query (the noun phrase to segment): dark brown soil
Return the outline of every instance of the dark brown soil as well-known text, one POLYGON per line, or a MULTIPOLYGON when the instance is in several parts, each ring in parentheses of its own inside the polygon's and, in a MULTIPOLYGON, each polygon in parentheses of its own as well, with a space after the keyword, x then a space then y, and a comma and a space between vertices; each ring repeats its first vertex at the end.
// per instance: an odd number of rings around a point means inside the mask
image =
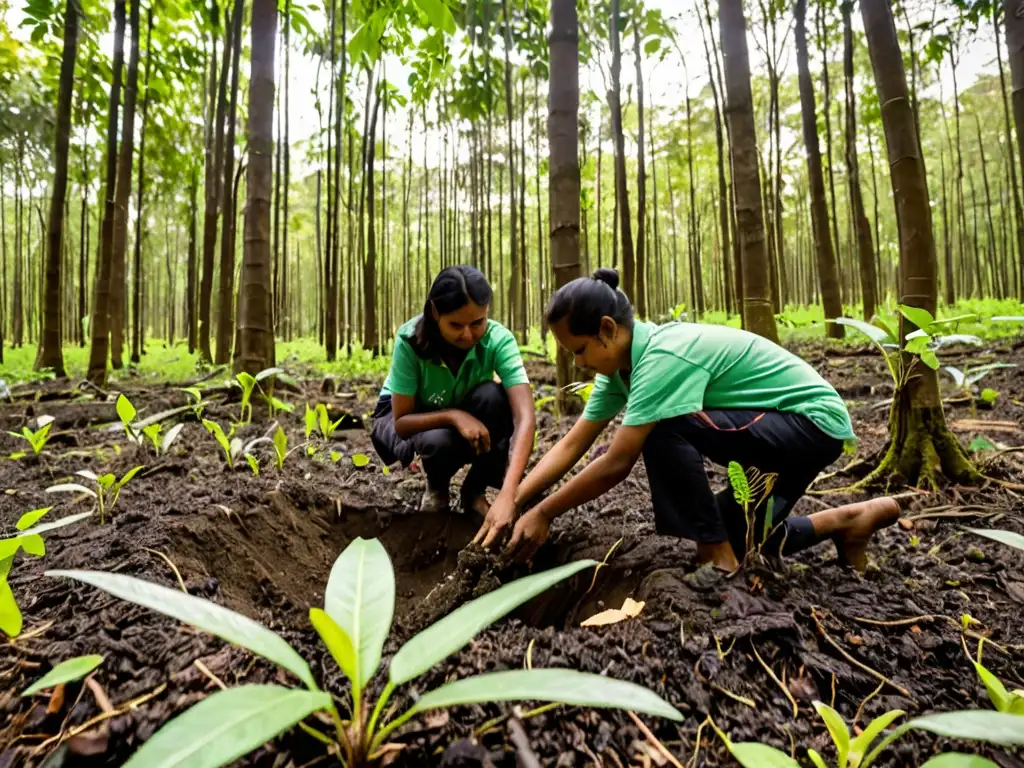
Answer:
MULTIPOLYGON (((43 492, 81 468, 121 473, 140 463, 147 467, 124 491, 108 524, 83 523, 49 534, 45 559, 19 555, 9 580, 25 615, 24 635, 0 649, 0 766, 118 766, 166 720, 225 684, 290 680, 272 665, 166 618, 71 581, 43 577, 42 570, 77 568, 116 571, 177 587, 176 568, 188 590, 257 619, 280 633, 309 660, 317 680, 339 697, 347 686, 308 622, 308 607, 321 604, 331 564, 353 537, 379 536, 395 564, 399 599, 386 657, 405 639, 459 605, 523 573, 467 545, 480 522, 469 514, 415 515, 424 480, 415 467, 383 474, 364 429, 351 429, 292 453, 279 474, 265 450, 259 478, 245 466, 229 472, 212 437, 193 418, 166 458, 128 445, 123 433, 96 424, 114 418, 112 406, 91 400, 73 403, 53 384, 0 409, 0 430, 17 429, 43 412, 57 417, 56 435, 40 459, 0 460, 0 525, 7 529, 27 510, 55 503, 54 518, 86 509, 85 502, 43 492), (69 739, 67 735, 102 712, 95 690, 68 684, 62 705, 49 708, 46 696, 22 699, 18 693, 61 660, 91 652, 107 656, 94 678, 118 713, 69 739), (370 455, 370 465, 354 469, 351 455, 370 455)), ((401 702, 455 677, 521 666, 576 668, 641 683, 654 689, 688 716, 679 726, 648 717, 643 720, 680 762, 700 766, 732 765, 710 728, 696 746, 696 730, 708 714, 736 741, 760 740, 803 756, 809 746, 831 756, 831 744, 810 702, 823 699, 860 725, 897 706, 911 714, 990 705, 964 652, 986 636, 986 664, 1012 688, 1024 687, 1024 554, 962 531, 965 525, 1024 531, 1024 454, 979 454, 992 483, 981 489, 954 488, 908 501, 909 524, 884 531, 871 546, 872 568, 862 577, 837 567, 831 543, 789 560, 778 573, 758 570, 710 585, 683 579, 695 567, 692 544, 655 535, 643 467, 607 496, 561 517, 534 564, 535 570, 588 556, 600 561, 621 540, 591 589, 591 571, 544 594, 398 694, 401 702), (640 618, 604 628, 580 628, 582 619, 629 596, 647 602, 640 618), (755 649, 796 700, 799 714, 754 655, 755 649), (974 619, 966 636, 961 627, 964 614, 974 619)), ((566 707, 530 717, 527 703, 456 708, 448 716, 423 718, 404 731, 397 766, 659 765, 649 742, 625 713, 566 707), (504 713, 502 718, 470 743, 476 729, 504 713)), ((877 356, 808 346, 799 351, 831 380, 850 403, 861 445, 857 456, 839 459, 852 470, 826 478, 795 509, 801 515, 856 498, 827 491, 856 481, 887 436, 884 403, 892 388, 877 356)), ((1011 368, 984 379, 1000 396, 991 410, 950 403, 946 414, 965 445, 981 434, 999 449, 1024 444, 1024 376, 1011 368)), ((372 410, 373 387, 316 379, 284 397, 300 406, 281 418, 293 447, 303 443, 301 404, 321 400, 360 416, 372 410)), ((297 729, 237 763, 255 766, 329 764, 321 745, 297 729)), ((917 766, 951 745, 935 737, 910 735, 885 754, 879 766, 917 766)), ((185 404, 183 393, 164 386, 130 393, 143 416, 185 404)), ((552 444, 572 424, 545 411, 538 418, 542 447, 552 444)), ((978 750, 1006 768, 1024 768, 1020 754, 981 746, 978 750)), ((538 397, 551 392, 552 372, 531 361, 538 397)), ((225 423, 238 407, 217 400, 205 415, 225 423)), ((1006 346, 986 352, 1024 365, 1023 350, 1006 346)), ((244 430, 244 438, 259 437, 271 425, 263 421, 244 430)), ((23 448, 3 432, 0 455, 23 448)))

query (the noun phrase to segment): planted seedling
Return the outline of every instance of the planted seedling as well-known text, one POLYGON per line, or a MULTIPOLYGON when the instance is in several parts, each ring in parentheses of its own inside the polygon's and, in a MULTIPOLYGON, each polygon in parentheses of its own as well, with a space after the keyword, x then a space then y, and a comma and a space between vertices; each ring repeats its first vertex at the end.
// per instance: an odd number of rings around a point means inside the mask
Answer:
POLYGON ((91 571, 48 571, 46 575, 75 579, 185 622, 272 661, 295 676, 307 687, 303 691, 276 685, 248 685, 216 692, 166 724, 126 763, 126 768, 158 765, 214 768, 234 761, 317 712, 326 712, 334 728, 331 736, 303 723, 302 729, 325 744, 350 768, 375 764, 402 746, 387 742, 395 731, 414 717, 431 710, 475 703, 522 700, 554 702, 584 706, 623 708, 680 721, 683 715, 653 692, 629 682, 568 669, 521 669, 493 672, 451 682, 418 696, 410 707, 399 715, 388 703, 398 687, 411 682, 450 655, 465 647, 479 632, 537 594, 596 563, 588 559, 514 581, 463 606, 406 642, 391 659, 388 679, 374 707, 365 696, 380 666, 383 648, 391 630, 396 586, 391 560, 379 541, 356 538, 335 561, 326 589, 324 609, 310 608, 311 622, 351 686, 348 716, 344 718, 329 694, 319 689, 307 662, 279 636, 253 620, 204 599, 124 575, 91 571))
MULTIPOLYGON (((237 374, 235 379, 242 391, 240 403, 240 424, 245 425, 251 422, 252 414, 251 399, 254 392, 262 381, 272 376, 283 373, 283 368, 267 368, 254 376, 244 371, 237 374)), ((262 392, 262 388, 259 389, 265 398, 270 398, 268 394, 262 392)))
POLYGON ((1024 690, 1017 689, 1009 692, 1003 683, 983 665, 982 658, 984 639, 980 639, 976 659, 970 659, 981 681, 985 687, 992 705, 999 712, 1019 716, 1024 716, 1024 690))
MULTIPOLYGON (((978 383, 994 370, 1016 367, 1016 364, 998 362, 975 367, 967 366, 962 370, 954 366, 944 366, 943 370, 947 372, 953 380, 957 391, 961 393, 971 404, 973 413, 975 396, 978 383)), ((979 395, 982 400, 991 405, 998 397, 998 392, 987 387, 979 395)))
POLYGON ((45 556, 45 544, 41 534, 79 521, 88 517, 93 513, 89 512, 69 516, 56 521, 37 525, 40 519, 50 511, 52 506, 28 512, 22 515, 16 523, 18 533, 0 539, 0 630, 12 638, 20 635, 23 625, 23 617, 8 580, 16 554, 21 550, 30 555, 40 557, 45 556))
POLYGON ((189 405, 192 409, 197 420, 202 420, 202 413, 206 405, 206 401, 204 400, 202 391, 196 387, 187 387, 180 390, 189 396, 189 405))
POLYGON ((774 500, 769 497, 777 479, 777 473, 764 473, 753 467, 746 470, 737 462, 730 462, 726 470, 735 501, 743 508, 747 526, 746 548, 745 559, 756 552, 760 552, 772 529, 774 500), (764 523, 759 538, 756 530, 756 513, 762 504, 766 504, 764 523))
POLYGON ((332 422, 327 409, 323 403, 319 403, 312 409, 306 404, 305 419, 305 432, 307 439, 311 436, 313 431, 318 429, 323 439, 330 440, 333 434, 345 420, 345 415, 332 422))
POLYGON ((288 454, 287 448, 288 444, 287 435, 279 424, 273 435, 272 441, 275 452, 275 459, 277 470, 282 471, 284 462, 288 454))
POLYGON ((52 493, 62 492, 79 493, 85 493, 96 500, 101 525, 105 523, 105 516, 111 512, 119 497, 120 491, 145 467, 137 466, 128 471, 119 480, 113 473, 107 473, 99 476, 88 470, 79 471, 74 474, 91 481, 95 484, 95 490, 78 483, 67 483, 55 485, 47 488, 45 492, 52 493))
POLYGON ((53 426, 54 420, 53 416, 44 415, 38 417, 37 422, 38 428, 33 431, 27 426, 22 427, 21 432, 7 432, 12 436, 27 441, 31 447, 34 455, 40 454, 50 438, 50 433, 53 426))
POLYGON ((260 466, 259 461, 252 453, 245 453, 244 457, 254 476, 260 476, 260 466))

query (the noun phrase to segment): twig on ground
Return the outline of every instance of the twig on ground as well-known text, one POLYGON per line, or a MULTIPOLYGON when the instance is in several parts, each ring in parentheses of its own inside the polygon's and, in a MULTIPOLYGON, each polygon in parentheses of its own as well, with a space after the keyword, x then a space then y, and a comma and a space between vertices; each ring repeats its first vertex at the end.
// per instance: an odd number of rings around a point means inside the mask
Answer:
POLYGON ((530 745, 529 737, 520 721, 516 718, 511 718, 508 725, 510 734, 510 740, 516 749, 516 760, 519 768, 542 768, 542 765, 537 756, 530 745))
POLYGON ((199 659, 195 659, 193 663, 194 666, 222 690, 226 690, 227 686, 199 659))
POLYGON ((627 711, 627 713, 637 727, 654 748, 670 763, 676 768, 683 768, 683 766, 641 720, 633 711, 627 711))
POLYGON ((167 563, 176 577, 181 590, 188 595, 188 591, 179 570, 166 554, 158 550, 145 547, 142 547, 143 550, 159 556, 167 563))
POLYGON ((881 673, 861 662, 851 655, 835 640, 828 633, 824 627, 817 613, 816 609, 812 607, 811 614, 822 637, 834 648, 849 662, 871 676, 889 685, 909 699, 913 698, 909 690, 897 684, 881 673))
POLYGON ((799 711, 797 703, 792 694, 770 667, 763 659, 760 655, 753 640, 751 640, 751 646, 754 654, 758 661, 771 678, 782 691, 791 704, 793 709, 793 716, 794 720, 798 719, 799 711))
POLYGON ((885 684, 884 682, 881 682, 872 693, 869 694, 861 703, 851 724, 855 728, 863 713, 864 708, 868 701, 877 695, 881 691, 885 684))
POLYGON ((92 693, 96 701, 97 705, 103 713, 109 713, 115 710, 105 692, 98 682, 91 675, 86 679, 85 684, 92 693))

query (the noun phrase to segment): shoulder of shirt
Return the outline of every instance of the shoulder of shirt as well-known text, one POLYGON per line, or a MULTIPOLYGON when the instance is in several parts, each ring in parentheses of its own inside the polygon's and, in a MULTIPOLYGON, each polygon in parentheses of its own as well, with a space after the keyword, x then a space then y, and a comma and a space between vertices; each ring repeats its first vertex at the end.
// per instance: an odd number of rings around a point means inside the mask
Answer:
POLYGON ((514 339, 514 334, 499 322, 489 318, 487 322, 487 328, 480 342, 488 342, 503 341, 509 338, 514 339))
POLYGON ((414 337, 416 327, 422 315, 417 315, 404 323, 398 330, 396 334, 396 342, 401 341, 408 342, 414 337))

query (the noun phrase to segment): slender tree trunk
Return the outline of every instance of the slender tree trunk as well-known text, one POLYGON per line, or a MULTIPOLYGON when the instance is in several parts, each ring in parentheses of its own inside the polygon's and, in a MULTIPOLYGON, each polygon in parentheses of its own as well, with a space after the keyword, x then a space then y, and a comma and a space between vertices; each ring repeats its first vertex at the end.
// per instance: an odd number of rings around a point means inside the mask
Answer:
POLYGON ((363 289, 366 306, 364 314, 363 343, 364 348, 369 349, 375 357, 379 355, 381 350, 378 338, 376 289, 377 285, 377 242, 375 226, 375 204, 374 167, 376 151, 376 134, 377 120, 381 102, 381 88, 386 86, 382 84, 377 88, 373 103, 372 114, 370 118, 365 157, 365 165, 367 198, 368 230, 367 235, 368 243, 366 259, 363 272, 363 289))
POLYGON ((105 204, 102 222, 101 243, 94 283, 93 311, 90 325, 91 333, 90 355, 88 369, 88 380, 97 386, 104 387, 106 383, 109 348, 110 322, 110 285, 114 235, 115 188, 117 181, 117 145, 123 51, 125 28, 125 0, 115 0, 114 19, 115 23, 113 65, 113 74, 108 103, 108 120, 106 142, 105 204))
POLYGON ((7 307, 6 298, 8 282, 8 250, 5 207, 6 209, 6 201, 4 195, 4 185, 3 162, 0 158, 0 285, 4 286, 0 290, 0 364, 4 363, 3 359, 7 320, 7 307))
POLYGON ((955 302, 954 271, 953 267, 951 233, 948 224, 948 192, 947 188, 944 158, 944 153, 940 152, 940 178, 942 193, 942 225, 944 252, 944 298, 947 306, 952 306, 955 302))
POLYGON ((15 247, 13 275, 12 320, 12 339, 14 347, 21 347, 24 342, 23 269, 24 262, 23 255, 24 248, 23 203, 21 195, 22 181, 22 171, 24 167, 24 147, 23 140, 18 141, 18 154, 15 166, 15 194, 14 205, 15 227, 15 247))
MULTIPOLYGON (((1016 145, 1020 166, 1022 183, 1024 183, 1024 16, 1016 13, 1018 4, 1017 0, 1003 0, 1004 20, 1006 32, 1007 56, 1010 68, 1012 95, 1012 109, 1016 134, 1016 145)), ((1017 271, 1019 276, 1018 293, 1020 300, 1024 302, 1024 238, 1019 233, 1020 247, 1017 255, 1019 267, 1017 271)), ((1024 226, 1024 215, 1019 220, 1024 226)))
MULTIPOLYGON (((508 291, 511 312, 512 326, 518 329, 524 325, 525 299, 521 292, 522 281, 520 275, 522 266, 519 262, 518 253, 516 182, 515 146, 513 131, 514 122, 512 68, 510 62, 510 52, 512 48, 511 16, 509 10, 509 0, 502 0, 504 28, 504 42, 505 66, 504 70, 505 100, 507 127, 507 160, 509 172, 509 199, 511 224, 510 231, 510 279, 508 291)), ((519 342, 524 344, 525 340, 520 331, 519 342)))
MULTIPOLYGON (((79 261, 77 319, 76 326, 77 342, 81 348, 85 346, 87 306, 87 292, 89 240, 89 182, 88 151, 89 127, 87 122, 85 134, 81 148, 82 166, 79 243, 79 261)), ((6 233, 4 239, 4 260, 5 266, 3 281, 6 286, 6 233)), ((3 332, 3 317, 7 314, 3 311, 0 315, 0 337, 3 332)))
POLYGON ((610 35, 612 54, 611 77, 611 86, 608 92, 608 101, 611 113, 612 134, 615 153, 615 170, 616 202, 622 251, 622 289, 632 302, 635 297, 634 275, 636 260, 634 250, 631 219, 629 207, 622 117, 620 80, 621 60, 619 21, 621 16, 619 0, 611 0, 610 35))
POLYGON ((197 308, 196 304, 197 276, 197 255, 198 173, 197 169, 193 168, 190 185, 190 200, 188 262, 186 284, 187 295, 184 306, 187 313, 188 349, 190 354, 195 352, 197 344, 197 308))
MULTIPOLYGON (((966 237, 967 227, 965 199, 963 192, 963 181, 964 175, 962 153, 959 91, 957 84, 957 58, 954 54, 951 45, 949 55, 952 74, 954 105, 954 121, 956 136, 956 178, 960 224, 960 263, 965 264, 965 247, 968 243, 966 237)), ((980 275, 975 275, 976 281, 972 281, 972 287, 980 286, 980 275)), ((973 289, 971 295, 978 295, 973 289)))
POLYGON ((641 18, 637 17, 633 22, 634 54, 636 81, 638 128, 637 141, 638 162, 637 181, 638 198, 637 203, 636 285, 636 298, 638 315, 645 319, 648 315, 646 289, 646 266, 648 257, 646 247, 647 180, 645 150, 645 123, 643 77, 639 27, 641 18))
MULTIPOLYGON (((984 146, 979 118, 975 113, 976 126, 984 192, 985 196, 985 207, 988 243, 990 254, 990 268, 992 272, 992 288, 996 289, 998 276, 1000 272, 994 249, 995 243, 995 230, 993 220, 993 203, 990 191, 990 187, 984 146)), ((1000 294, 999 298, 1004 298, 1000 294)))
MULTIPOLYGON (((224 150, 224 165, 222 186, 223 233, 222 231, 219 277, 219 307, 216 340, 216 364, 225 365, 232 360, 232 343, 235 337, 234 308, 234 291, 236 230, 235 202, 236 197, 232 183, 235 175, 235 137, 236 133, 242 25, 245 0, 235 0, 232 18, 232 55, 230 97, 227 115, 227 133, 224 150)), ((260 52, 273 60, 273 53, 260 52)), ((276 9, 273 21, 276 28, 276 9)), ((250 110, 254 107, 250 101, 250 110)))
MULTIPOLYGON (((934 315, 937 308, 937 276, 936 253, 929 202, 913 114, 908 95, 906 77, 889 0, 861 0, 861 11, 882 111, 894 198, 898 211, 901 263, 901 303, 926 310, 934 315)), ((958 482, 975 480, 979 477, 945 423, 936 371, 917 362, 905 386, 900 386, 894 397, 890 420, 890 438, 886 453, 874 476, 879 477, 897 474, 910 484, 933 485, 935 472, 940 470, 949 478, 958 482)), ((913 329, 913 325, 902 317, 900 339, 913 329)), ((903 365, 912 364, 904 354, 903 365)))
POLYGON ((124 332, 126 323, 126 264, 129 214, 129 201, 131 194, 134 146, 135 119, 140 51, 140 0, 131 0, 130 22, 131 44, 127 75, 115 194, 114 235, 110 277, 110 350, 111 364, 114 369, 120 369, 123 365, 124 332))
POLYGON ((290 52, 291 0, 286 0, 284 23, 285 28, 284 41, 285 74, 284 79, 284 138, 283 142, 284 162, 282 238, 281 245, 281 257, 280 296, 275 318, 284 323, 286 341, 291 341, 293 337, 293 319, 289 310, 288 256, 289 250, 289 204, 290 182, 290 52))
POLYGON ((64 33, 59 86, 54 162, 55 171, 50 210, 45 270, 44 295, 42 305, 42 333, 35 366, 36 370, 51 368, 58 378, 66 376, 62 351, 62 327, 61 294, 63 237, 65 220, 64 212, 67 190, 68 164, 75 62, 77 57, 79 22, 78 8, 74 0, 67 0, 65 7, 64 33))
POLYGON ((735 203, 742 257, 744 324, 748 330, 777 342, 778 334, 770 299, 769 276, 760 188, 757 151, 746 34, 746 24, 741 0, 719 0, 719 12, 731 138, 730 147, 733 163, 735 203))
POLYGON ((141 246, 143 234, 143 207, 145 180, 145 139, 147 122, 149 86, 152 57, 152 48, 151 43, 153 20, 152 5, 147 9, 147 27, 146 60, 144 83, 145 92, 142 103, 142 119, 140 133, 139 166, 139 180, 137 194, 135 238, 133 260, 133 277, 132 348, 130 361, 136 365, 140 362, 143 344, 143 326, 141 318, 141 304, 143 279, 142 272, 141 246))
POLYGON ((274 103, 274 58, 277 21, 276 0, 254 0, 252 18, 252 60, 249 93, 249 117, 247 131, 249 154, 246 201, 244 252, 239 295, 239 321, 238 352, 235 359, 235 371, 246 371, 253 375, 269 367, 274 359, 273 305, 270 242, 270 215, 272 184, 273 125, 274 103))
POLYGON ((692 308, 696 319, 700 319, 706 311, 703 284, 703 272, 700 249, 697 244, 694 234, 697 230, 696 201, 696 185, 694 175, 692 123, 692 115, 691 100, 687 92, 685 97, 687 124, 687 158, 689 185, 689 210, 691 235, 690 240, 691 247, 690 270, 693 293, 692 308))
POLYGON ((818 5, 819 39, 822 61, 823 113, 824 121, 829 193, 831 205, 831 223, 837 274, 839 278, 838 286, 839 292, 840 313, 845 290, 842 280, 843 275, 841 250, 838 231, 838 209, 836 205, 831 123, 831 87, 828 63, 828 31, 825 17, 826 7, 824 3, 818 5))

